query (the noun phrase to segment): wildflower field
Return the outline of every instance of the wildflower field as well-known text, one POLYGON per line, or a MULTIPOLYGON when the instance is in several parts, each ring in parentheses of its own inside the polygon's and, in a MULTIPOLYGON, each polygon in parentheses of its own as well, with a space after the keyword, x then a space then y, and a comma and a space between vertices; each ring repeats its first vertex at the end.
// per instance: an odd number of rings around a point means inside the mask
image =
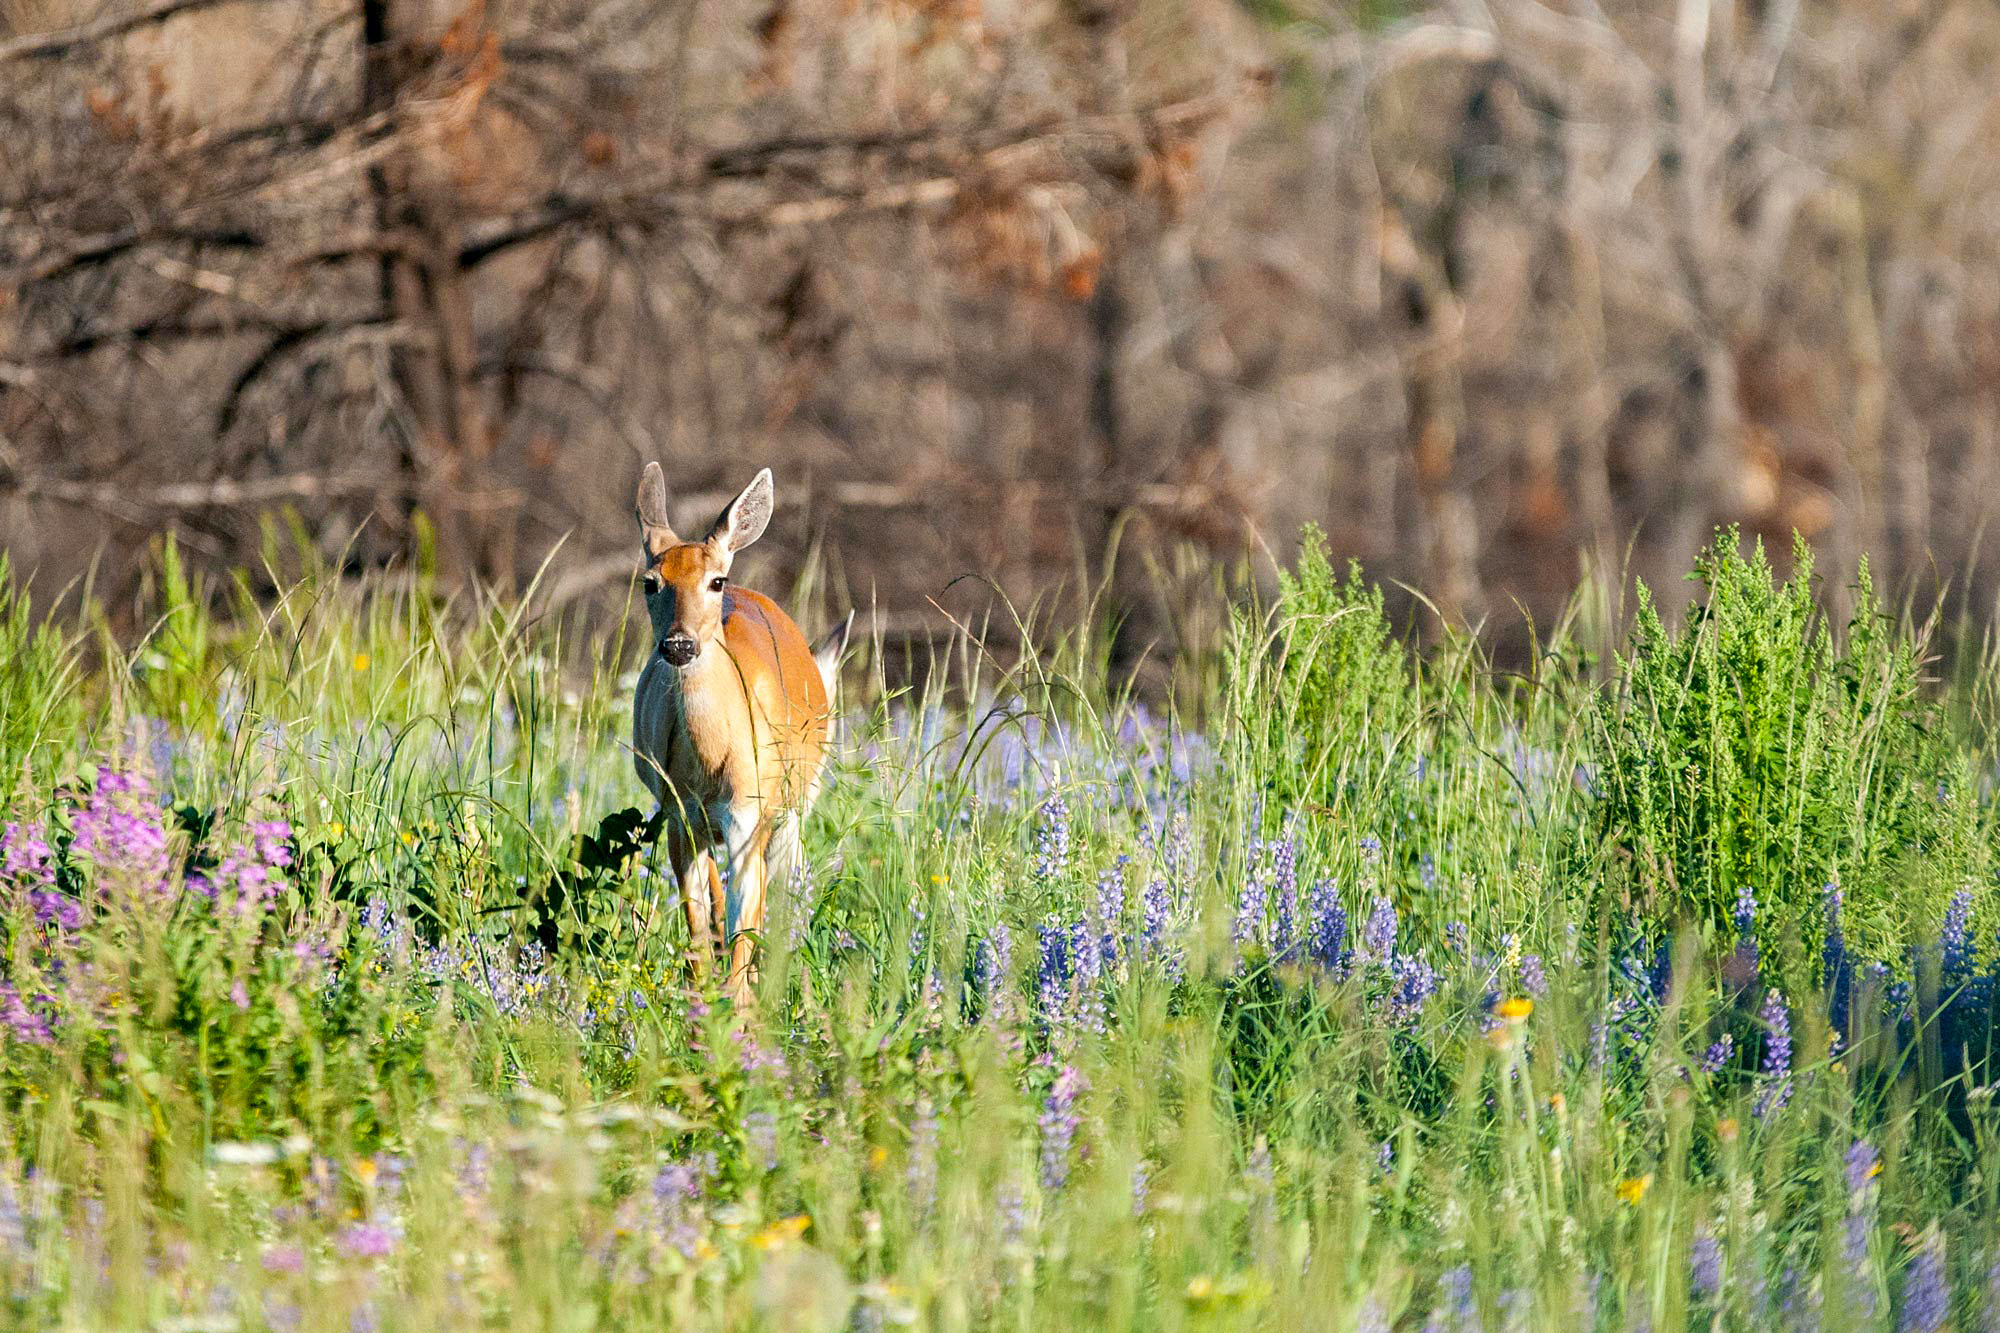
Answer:
POLYGON ((356 584, 319 571, 263 594, 195 589, 166 548, 137 646, 46 627, 16 581, 0 610, 0 941, 0 1326, 42 1329, 1511 1329, 2000 1327, 2000 1191, 1992 1046, 1999 966, 1993 659, 1969 644, 1935 680, 1926 626, 1881 605, 1863 577, 1852 622, 1826 623, 1802 570, 1785 580, 1725 537, 1702 563, 1698 610, 1671 628, 1642 605, 1631 632, 1598 650, 1556 625, 1527 673, 1495 672, 1468 641, 1407 649, 1368 587, 1335 576, 1312 539, 1275 605, 1239 611, 1225 650, 1182 671, 1175 709, 1121 695, 1087 630, 1005 669, 964 643, 911 692, 851 663, 834 774, 804 833, 806 864, 774 897, 756 1006, 740 1013, 686 970, 625 738, 643 633, 578 644, 514 605, 440 601, 420 579, 356 584))

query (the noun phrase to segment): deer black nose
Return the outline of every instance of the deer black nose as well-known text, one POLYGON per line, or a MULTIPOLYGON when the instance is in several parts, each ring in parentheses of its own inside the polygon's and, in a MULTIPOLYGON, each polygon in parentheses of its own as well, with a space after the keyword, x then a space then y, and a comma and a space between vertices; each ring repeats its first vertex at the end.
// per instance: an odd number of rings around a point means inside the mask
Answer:
POLYGON ((663 638, 659 644, 659 652, 672 666, 684 667, 694 660, 698 652, 698 644, 690 635, 676 633, 663 638))

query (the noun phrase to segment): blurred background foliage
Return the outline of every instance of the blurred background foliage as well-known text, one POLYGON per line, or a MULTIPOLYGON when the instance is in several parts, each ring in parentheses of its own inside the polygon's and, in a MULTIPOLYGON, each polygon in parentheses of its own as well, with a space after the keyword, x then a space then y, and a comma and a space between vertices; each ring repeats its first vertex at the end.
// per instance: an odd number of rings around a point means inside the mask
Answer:
MULTIPOLYGON (((1642 577, 1671 623, 1688 593, 1681 579, 1720 524, 1765 537, 1783 572, 1797 530, 1813 548, 1838 620, 1864 553, 1891 599, 1948 588, 1982 622, 1997 592, 1981 544, 2000 481, 2000 165, 1992 72, 2000 14, 1976 0, 1467 0, 1427 5, 1394 0, 671 0, 7 0, 0 4, 0 546, 50 594, 89 571, 123 633, 136 629, 146 551, 171 529, 192 568, 256 566, 263 516, 290 506, 324 559, 350 571, 423 562, 449 587, 537 588, 542 607, 614 609, 629 587, 632 484, 647 457, 666 462, 680 523, 698 525, 759 465, 778 472, 779 519, 748 574, 874 611, 886 644, 920 662, 954 618, 1011 634, 995 604, 1099 603, 1120 628, 1108 651, 1124 670, 1221 645, 1218 570, 1271 581, 1304 522, 1391 587, 1391 620, 1458 623, 1515 663, 1590 571, 1600 625, 1615 632, 1642 577)), ((268 569, 263 596, 302 571, 268 569)))

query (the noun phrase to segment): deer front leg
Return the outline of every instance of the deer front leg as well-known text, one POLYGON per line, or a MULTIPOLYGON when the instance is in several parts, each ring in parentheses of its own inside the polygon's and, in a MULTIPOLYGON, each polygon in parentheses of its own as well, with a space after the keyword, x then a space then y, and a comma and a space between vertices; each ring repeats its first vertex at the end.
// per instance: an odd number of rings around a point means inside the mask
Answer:
POLYGON ((720 897, 712 857, 685 826, 674 829, 669 849, 673 869, 689 931, 689 953, 698 974, 705 967, 709 956, 717 946, 711 926, 715 904, 720 897))
POLYGON ((766 852, 771 832, 754 806, 732 810, 730 845, 731 876, 727 898, 726 946, 730 955, 728 990, 738 1004, 747 1004, 755 976, 754 961, 766 917, 768 870, 766 852))

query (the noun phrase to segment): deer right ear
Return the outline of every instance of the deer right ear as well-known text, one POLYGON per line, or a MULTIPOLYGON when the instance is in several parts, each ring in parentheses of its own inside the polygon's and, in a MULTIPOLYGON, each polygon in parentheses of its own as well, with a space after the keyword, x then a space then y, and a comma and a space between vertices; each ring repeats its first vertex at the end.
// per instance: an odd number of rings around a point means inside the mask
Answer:
POLYGON ((679 542, 671 528, 666 511, 666 491, 662 469, 657 462, 649 462, 645 468, 637 492, 636 512, 648 552, 654 555, 679 542))

